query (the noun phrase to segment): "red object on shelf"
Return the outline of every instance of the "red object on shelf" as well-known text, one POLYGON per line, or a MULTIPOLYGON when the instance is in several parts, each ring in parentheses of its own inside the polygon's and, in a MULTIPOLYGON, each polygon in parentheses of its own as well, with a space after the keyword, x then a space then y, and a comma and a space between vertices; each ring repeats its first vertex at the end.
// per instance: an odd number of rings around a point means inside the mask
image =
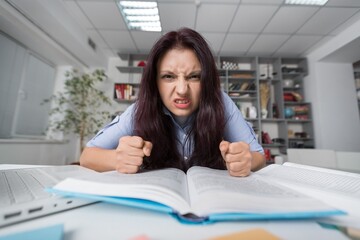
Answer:
POLYGON ((285 92, 283 95, 284 101, 288 101, 299 102, 303 100, 303 98, 299 93, 293 92, 285 92))
POLYGON ((297 115, 293 117, 293 119, 298 120, 308 120, 309 119, 307 115, 297 115))
POLYGON ((266 132, 262 132, 262 143, 267 144, 271 144, 272 142, 272 141, 268 133, 266 132))
POLYGON ((264 150, 266 161, 271 161, 271 150, 269 149, 264 149, 264 150))
POLYGON ((140 61, 137 66, 141 67, 145 67, 146 66, 146 62, 144 61, 140 61))
POLYGON ((283 98, 284 96, 284 101, 296 101, 296 100, 293 94, 289 93, 284 93, 283 98))

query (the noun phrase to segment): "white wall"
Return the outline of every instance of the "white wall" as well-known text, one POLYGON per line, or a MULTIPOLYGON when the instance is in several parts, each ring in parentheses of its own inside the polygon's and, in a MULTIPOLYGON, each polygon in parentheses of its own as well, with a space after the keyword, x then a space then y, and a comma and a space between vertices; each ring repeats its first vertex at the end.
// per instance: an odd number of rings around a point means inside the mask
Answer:
POLYGON ((73 149, 73 141, 57 141, 26 139, 4 139, 0 141, 0 149, 1 155, 0 160, 0 164, 24 164, 47 165, 58 165, 67 164, 75 161, 73 151, 68 151, 73 149))
MULTIPOLYGON (((77 161, 79 156, 79 146, 78 139, 74 136, 65 136, 61 133, 57 132, 48 133, 47 139, 0 139, 0 164, 31 164, 54 165, 68 164, 77 161)), ((72 68, 70 66, 58 66, 56 70, 56 77, 54 89, 54 93, 63 89, 65 78, 64 73, 72 68)))
POLYGON ((325 149, 331 149, 339 151, 355 151, 360 152, 360 119, 357 105, 355 85, 352 64, 354 61, 353 56, 345 57, 341 54, 341 58, 331 57, 331 62, 326 58, 346 48, 346 45, 350 44, 360 38, 360 20, 359 20, 338 36, 311 53, 307 56, 309 67, 309 74, 305 79, 305 88, 306 98, 313 104, 313 113, 316 148, 325 149))

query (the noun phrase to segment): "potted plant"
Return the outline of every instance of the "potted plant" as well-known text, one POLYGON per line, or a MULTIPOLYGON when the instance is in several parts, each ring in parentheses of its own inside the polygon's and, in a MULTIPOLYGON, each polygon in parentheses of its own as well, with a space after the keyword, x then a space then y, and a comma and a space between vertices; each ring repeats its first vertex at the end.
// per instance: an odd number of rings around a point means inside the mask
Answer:
POLYGON ((95 70, 91 73, 80 73, 77 69, 73 69, 65 73, 66 80, 65 80, 63 92, 58 92, 43 102, 52 102, 52 107, 50 111, 50 117, 48 129, 56 132, 59 131, 65 133, 65 134, 72 133, 79 137, 80 153, 83 151, 85 138, 92 135, 109 119, 110 115, 108 111, 102 111, 104 104, 111 105, 110 99, 104 94, 104 92, 96 88, 96 84, 105 80, 106 76, 103 70, 95 70))

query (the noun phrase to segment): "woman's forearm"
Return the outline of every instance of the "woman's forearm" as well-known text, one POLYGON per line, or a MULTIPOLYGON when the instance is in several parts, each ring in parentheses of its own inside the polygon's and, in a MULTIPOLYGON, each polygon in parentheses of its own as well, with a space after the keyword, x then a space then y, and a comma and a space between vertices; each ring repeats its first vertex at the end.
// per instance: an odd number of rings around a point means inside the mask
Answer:
POLYGON ((86 147, 82 153, 80 157, 80 165, 100 172, 107 171, 115 170, 116 168, 116 156, 115 149, 110 149, 112 150, 93 147, 86 147))
POLYGON ((259 170, 265 166, 265 156, 262 154, 258 152, 252 152, 252 162, 251 171, 255 171, 259 170))

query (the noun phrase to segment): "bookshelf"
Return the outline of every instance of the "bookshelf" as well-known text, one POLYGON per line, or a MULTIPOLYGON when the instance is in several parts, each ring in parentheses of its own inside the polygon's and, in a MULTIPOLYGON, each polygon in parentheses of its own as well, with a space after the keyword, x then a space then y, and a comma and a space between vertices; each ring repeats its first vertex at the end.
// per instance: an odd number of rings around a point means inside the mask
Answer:
POLYGON ((139 90, 140 85, 140 81, 147 55, 143 54, 118 54, 119 57, 127 62, 127 66, 117 66, 116 68, 122 73, 126 74, 126 79, 122 79, 118 82, 114 83, 114 90, 113 97, 114 101, 121 103, 126 103, 130 104, 136 101, 139 90))
POLYGON ((304 96, 303 79, 307 74, 307 60, 302 58, 262 57, 235 57, 219 56, 217 60, 222 89, 229 95, 238 107, 247 121, 251 123, 258 137, 258 141, 261 143, 265 150, 271 152, 271 157, 266 161, 271 164, 275 156, 281 154, 286 154, 287 148, 314 148, 314 136, 311 107, 311 103, 305 101, 304 96), (249 115, 250 109, 257 113, 249 115))
MULTIPOLYGON (((314 136, 311 103, 306 101, 304 94, 303 79, 307 74, 307 62, 305 58, 268 57, 248 57, 218 56, 216 60, 221 83, 222 90, 228 94, 242 113, 244 117, 252 126, 258 137, 258 140, 266 150, 271 152, 271 158, 267 159, 268 163, 271 163, 276 155, 282 154, 286 154, 287 148, 314 148, 314 136)), ((119 102, 132 103, 136 98, 136 90, 139 86, 131 76, 136 75, 141 76, 143 68, 138 66, 139 62, 144 61, 146 55, 119 54, 120 58, 128 62, 128 66, 118 66, 117 68, 120 72, 128 74, 130 81, 125 81, 122 83, 115 83, 114 88, 119 84, 128 84, 135 92, 130 99, 124 99, 116 97, 116 89, 114 92, 114 99, 119 102)))

